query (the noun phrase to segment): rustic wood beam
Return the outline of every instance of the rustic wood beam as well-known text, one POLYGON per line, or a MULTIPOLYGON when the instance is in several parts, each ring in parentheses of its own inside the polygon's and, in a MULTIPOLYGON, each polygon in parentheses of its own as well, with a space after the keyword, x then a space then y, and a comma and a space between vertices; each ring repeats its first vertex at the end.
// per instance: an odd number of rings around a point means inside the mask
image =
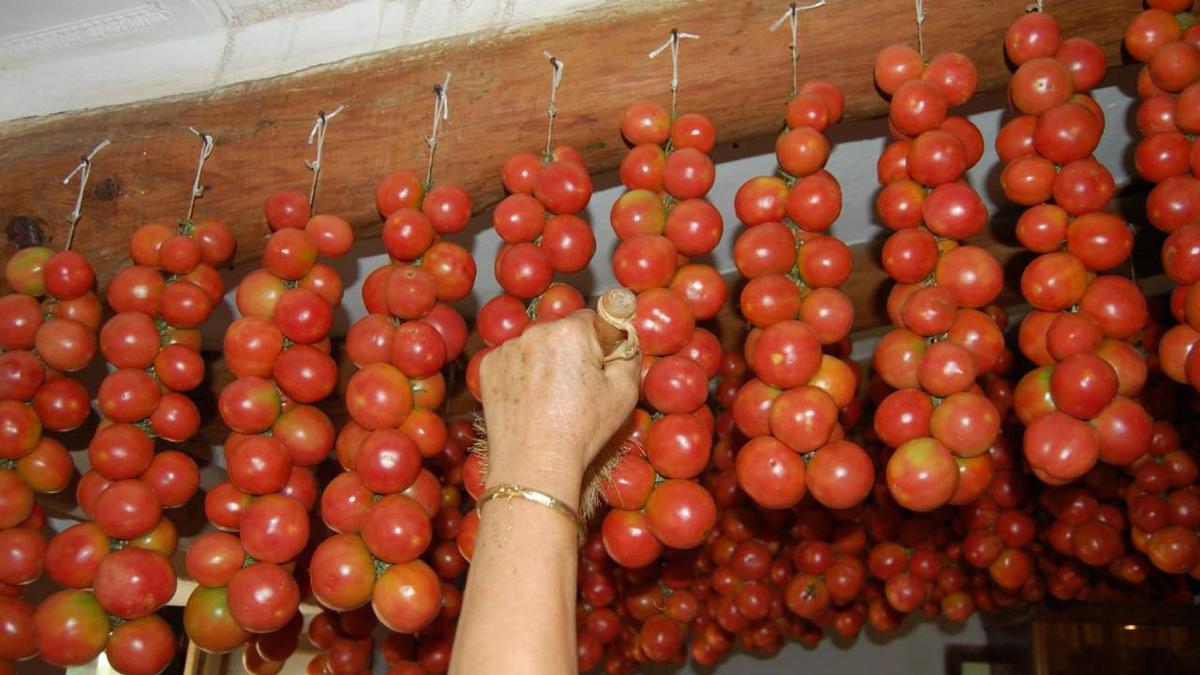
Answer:
MULTIPOLYGON (((89 255, 103 283, 127 258, 127 238, 139 224, 175 220, 186 208, 198 148, 189 124, 215 135, 217 146, 204 175, 208 190, 196 213, 226 219, 238 234, 238 262, 257 257, 266 232, 261 205, 271 190, 282 187, 307 188, 310 176, 303 163, 312 151, 304 142, 318 111, 348 106, 329 126, 319 210, 347 217, 362 238, 379 234, 372 192, 378 178, 391 170, 424 166, 433 85, 451 70, 451 117, 443 127, 435 177, 465 185, 479 211, 501 198, 500 167, 507 155, 542 147, 550 71, 541 54, 548 49, 569 65, 558 99, 557 141, 580 148, 593 172, 616 167, 624 151, 617 124, 622 109, 639 98, 668 101, 669 59, 645 57, 675 26, 702 36, 682 45, 679 109, 709 115, 724 142, 766 135, 778 131, 791 82, 787 31, 768 32, 786 2, 648 0, 597 6, 546 24, 399 49, 285 76, 227 87, 207 93, 0 124, 0 222, 13 229, 32 218, 56 248, 62 246, 75 191, 58 182, 79 156, 104 136, 113 143, 97 160, 75 247, 89 255)), ((912 0, 835 1, 800 18, 800 78, 830 78, 845 90, 849 118, 881 115, 885 104, 873 87, 870 70, 877 50, 896 41, 916 42, 912 0)), ((978 63, 981 91, 1002 87, 1009 77, 1001 49, 1004 30, 1023 11, 1029 0, 948 0, 929 7, 923 33, 928 52, 962 51, 978 63)), ((1091 37, 1118 63, 1123 26, 1141 7, 1140 0, 1058 0, 1049 6, 1066 35, 1091 37)), ((16 248, 11 238, 4 258, 16 248)))

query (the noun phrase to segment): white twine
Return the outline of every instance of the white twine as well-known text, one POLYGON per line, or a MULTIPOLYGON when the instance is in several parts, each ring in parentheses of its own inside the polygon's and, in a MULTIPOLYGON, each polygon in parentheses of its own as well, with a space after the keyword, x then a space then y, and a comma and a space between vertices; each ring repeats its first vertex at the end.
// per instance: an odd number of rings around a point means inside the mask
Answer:
POLYGON ((676 113, 676 105, 679 68, 678 63, 679 39, 699 39, 700 35, 682 32, 672 28, 671 34, 667 41, 649 53, 649 58, 655 58, 669 47, 671 51, 672 63, 672 76, 670 85, 671 97, 671 116, 674 120, 676 113))
POLYGON ((925 56, 925 49, 923 33, 923 24, 926 18, 926 13, 924 7, 923 0, 915 0, 915 11, 917 30, 918 51, 923 59, 925 56))
POLYGON ((93 158, 102 150, 112 143, 107 139, 102 139, 88 154, 82 157, 79 164, 62 180, 62 184, 67 184, 76 174, 80 174, 80 182, 76 200, 73 210, 67 215, 67 221, 70 225, 64 250, 70 250, 72 246, 77 224, 81 216, 83 200, 90 174, 93 158))
POLYGON ((1035 12, 1035 11, 1040 13, 1044 12, 1044 5, 1043 0, 1038 0, 1031 4, 1026 7, 1026 12, 1035 12))
POLYGON ((801 11, 805 11, 825 6, 827 4, 826 0, 822 0, 818 2, 803 6, 798 6, 793 1, 785 13, 771 25, 770 30, 775 31, 787 20, 790 24, 791 41, 790 46, 792 77, 792 84, 791 95, 795 96, 798 90, 798 23, 797 14, 801 11))
POLYGON ((546 145, 544 154, 547 161, 552 155, 552 146, 554 122, 557 114, 556 101, 557 92, 561 82, 565 66, 564 62, 547 51, 543 51, 543 55, 549 62, 552 67, 552 79, 548 111, 548 125, 546 145))
POLYGON ((314 160, 306 161, 306 165, 313 173, 309 196, 310 213, 315 210, 315 201, 322 167, 323 149, 328 123, 335 116, 345 109, 346 105, 340 105, 330 112, 320 111, 308 138, 308 145, 316 144, 316 150, 314 160))
POLYGON ((201 141, 201 148, 187 211, 186 219, 190 221, 193 216, 196 199, 202 196, 204 192, 204 186, 201 185, 202 174, 205 163, 212 153, 214 148, 214 143, 213 138, 210 134, 199 131, 193 127, 188 126, 189 131, 199 137, 201 141))
POLYGON ((429 149, 426 178, 426 186, 432 184, 432 174, 434 161, 441 121, 448 119, 449 112, 448 103, 448 88, 452 74, 447 71, 441 84, 434 86, 433 91, 435 98, 431 134, 425 138, 429 149))

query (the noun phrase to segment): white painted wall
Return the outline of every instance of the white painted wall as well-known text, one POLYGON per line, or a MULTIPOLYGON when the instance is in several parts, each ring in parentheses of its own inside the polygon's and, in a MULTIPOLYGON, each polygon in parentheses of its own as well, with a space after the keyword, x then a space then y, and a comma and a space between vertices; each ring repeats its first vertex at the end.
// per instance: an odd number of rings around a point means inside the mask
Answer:
POLYGON ((0 88, 0 121, 203 91, 225 85, 292 72, 369 53, 485 31, 511 30, 599 4, 605 0, 3 0, 0 4, 0 88))

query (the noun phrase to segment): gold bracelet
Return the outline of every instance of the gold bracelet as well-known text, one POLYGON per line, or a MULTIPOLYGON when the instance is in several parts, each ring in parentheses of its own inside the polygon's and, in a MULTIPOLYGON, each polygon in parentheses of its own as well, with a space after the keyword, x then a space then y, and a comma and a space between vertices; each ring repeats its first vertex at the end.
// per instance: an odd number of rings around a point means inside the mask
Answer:
POLYGON ((503 498, 507 499, 520 498, 549 508, 569 518, 573 523, 577 530, 580 548, 586 542, 587 530, 577 511, 562 501, 546 493, 533 489, 513 484, 500 484, 486 490, 479 498, 476 504, 476 510, 482 518, 482 508, 488 502, 496 498, 503 498))

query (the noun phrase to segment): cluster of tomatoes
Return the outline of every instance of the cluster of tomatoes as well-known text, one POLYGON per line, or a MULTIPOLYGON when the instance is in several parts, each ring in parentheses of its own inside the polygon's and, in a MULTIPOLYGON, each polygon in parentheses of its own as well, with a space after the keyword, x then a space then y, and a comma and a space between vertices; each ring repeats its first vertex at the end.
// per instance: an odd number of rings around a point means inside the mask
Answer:
POLYGON ((611 508, 601 527, 603 547, 617 564, 634 569, 654 562, 666 549, 690 549, 699 546, 715 523, 716 508, 711 494, 695 480, 710 463, 714 417, 707 403, 710 380, 717 375, 722 351, 717 337, 696 323, 713 318, 724 304, 727 292, 724 281, 711 265, 694 262, 690 258, 708 255, 721 239, 724 225, 720 213, 705 197, 715 181, 715 168, 708 154, 715 145, 715 129, 708 119, 694 112, 674 117, 655 102, 640 102, 626 109, 620 122, 621 134, 632 147, 621 163, 620 177, 627 190, 613 205, 609 219, 620 242, 612 256, 612 269, 618 282, 638 295, 633 323, 643 355, 641 397, 645 405, 634 412, 627 440, 628 451, 621 456, 604 482, 602 498, 611 508))
MULTIPOLYGON (((1111 550, 1111 538, 1089 525, 1073 532, 1073 544, 1085 558, 1095 552, 1111 560, 1092 573, 1088 564, 1056 554, 1048 520, 1099 521, 1120 531, 1117 494, 1129 487, 1110 466, 1098 466, 1083 485, 1037 500, 1006 435, 1000 434, 988 452, 996 467, 970 505, 915 514, 893 501, 882 474, 876 480, 871 499, 851 509, 828 509, 809 494, 791 509, 762 508, 738 487, 734 467, 736 447, 745 444, 726 409, 717 415, 713 461, 701 479, 718 504, 717 523, 699 548, 665 551, 656 561, 634 570, 615 563, 594 531, 583 550, 579 570, 578 662, 581 672, 602 667, 607 673, 630 673, 643 663, 715 665, 737 648, 759 656, 773 656, 789 638, 814 647, 828 632, 853 640, 866 624, 883 633, 897 630, 908 613, 963 622, 976 610, 990 611, 1022 602, 1041 602, 1048 592, 1059 598, 1127 599, 1136 596, 1188 603, 1175 578, 1152 574, 1145 556, 1111 550), (1106 502, 1084 509, 1066 506, 1077 495, 1103 495, 1106 502)), ((717 399, 729 400, 751 374, 739 354, 723 356, 717 399)), ((882 459, 883 451, 870 444, 871 456, 882 459)))
POLYGON ((967 102, 975 92, 978 74, 970 59, 959 53, 938 54, 926 64, 921 54, 904 44, 888 46, 877 55, 874 74, 878 89, 890 96, 889 125, 896 140, 885 149, 877 164, 881 188, 875 204, 879 218, 891 232, 882 249, 882 265, 896 283, 887 297, 887 314, 896 327, 882 338, 874 351, 873 368, 894 391, 878 405, 873 424, 880 439, 894 450, 886 464, 887 487, 900 505, 916 511, 930 511, 948 503, 965 504, 975 499, 987 481, 959 480, 963 474, 992 474, 988 453, 1000 426, 1000 414, 976 383, 977 378, 1006 367, 1003 336, 988 306, 998 295, 1003 279, 999 264, 985 249, 962 242, 981 233, 988 223, 988 210, 964 175, 982 157, 983 136, 967 119, 949 114, 949 109, 967 102))
MULTIPOLYGON (((64 444, 46 432, 68 432, 84 425, 90 414, 90 395, 76 377, 95 358, 101 313, 100 300, 94 292, 94 271, 84 256, 72 251, 56 252, 44 247, 29 247, 16 252, 6 265, 6 279, 13 292, 0 299, 0 443, 0 627, 0 670, 12 672, 8 663, 30 658, 43 649, 46 658, 62 666, 85 661, 104 649, 109 636, 109 621, 90 593, 62 597, 38 610, 20 597, 25 586, 37 580, 45 568, 52 576, 63 569, 62 555, 48 546, 43 533, 47 515, 35 500, 35 493, 52 494, 66 489, 74 473, 74 464, 64 444), (70 623, 79 618, 88 623, 87 635, 78 640, 70 640, 70 623)), ((115 640, 114 650, 121 653, 129 638, 115 640)))
MULTIPOLYGON (((1200 578, 1200 470, 1190 449, 1200 435, 1173 383, 1200 385, 1200 165, 1200 31, 1185 14, 1193 0, 1151 0, 1125 33, 1127 52, 1146 65, 1139 76, 1137 171, 1152 184, 1146 219, 1165 234, 1163 266, 1174 283, 1168 331, 1121 268, 1133 250, 1130 226, 1107 210, 1116 188, 1112 176, 1094 157, 1106 119, 1089 92, 1105 74, 1105 55, 1087 39, 1062 39, 1054 19, 1041 11, 1023 14, 1005 34, 1014 115, 996 138, 1005 197, 1024 207, 1015 235, 1036 256, 1021 273, 1021 292, 1034 309, 1021 322, 1017 343, 1034 368, 1013 386, 1004 311, 994 306, 1004 275, 989 252, 966 242, 988 227, 988 210, 965 177, 984 152, 979 129, 951 111, 975 94, 976 67, 961 53, 925 57, 907 46, 889 46, 876 57, 874 81, 889 99, 892 140, 878 160, 877 214, 888 231, 881 264, 895 282, 886 301, 892 327, 875 349, 867 397, 874 424, 861 430, 860 369, 849 357, 855 307, 840 289, 853 269, 850 249, 828 232, 841 213, 841 186, 825 168, 831 149, 825 131, 843 116, 843 93, 825 80, 805 83, 787 105, 786 128, 776 141, 777 174, 747 180, 733 204, 744 227, 733 248, 748 331, 740 355, 699 324, 716 317, 728 294, 722 275, 704 262, 724 233, 721 213, 705 198, 713 184, 715 129, 705 117, 638 102, 623 114, 620 131, 631 146, 619 169, 626 190, 612 208, 614 276, 638 295, 634 324, 643 354, 641 398, 599 492, 608 508, 580 555, 577 653, 580 671, 633 672, 641 663, 715 665, 737 648, 769 657, 792 638, 812 647, 829 633, 851 640, 866 626, 890 633, 910 614, 964 622, 972 613, 1045 600, 1129 599, 1190 603, 1186 577, 1200 578)), ((353 231, 341 217, 311 214, 308 196, 288 189, 269 196, 263 263, 237 286, 239 317, 225 331, 224 354, 231 375, 217 402, 230 434, 222 449, 228 478, 207 492, 204 511, 217 530, 198 536, 186 554, 187 573, 199 584, 184 608, 184 629, 202 650, 240 652, 248 673, 276 674, 306 636, 321 651, 307 666, 314 675, 369 671, 378 650, 394 675, 446 672, 479 517, 469 506, 485 486, 473 425, 439 415, 468 338, 468 324, 451 305, 472 292, 477 266, 467 249, 447 239, 468 227, 472 200, 457 184, 428 185, 412 170, 385 175, 375 194, 390 262, 367 275, 362 292, 367 314, 348 330, 344 353, 355 369, 343 388, 348 419, 339 431, 320 405, 341 381, 329 336, 344 285, 326 259, 349 252, 353 231), (310 596, 325 608, 305 625, 298 605, 310 596), (317 467, 330 458, 340 471, 319 483, 317 467)), ((156 612, 175 592, 175 527, 162 511, 194 501, 200 473, 188 454, 155 446, 195 438, 201 414, 189 395, 206 377, 198 330, 224 295, 220 273, 236 243, 223 223, 142 226, 105 294, 114 314, 105 323, 92 269, 80 254, 30 247, 14 254, 5 272, 13 293, 0 298, 0 668, 36 654, 58 666, 81 665, 101 653, 122 673, 157 673, 174 659, 175 636, 156 612), (94 402, 101 416, 76 493, 85 521, 44 540, 45 516, 33 496, 66 489, 75 467, 66 445, 43 432, 69 432, 86 424, 92 397, 77 376, 100 352, 109 363, 94 402), (34 608, 18 596, 43 571, 62 589, 34 608)), ((522 152, 503 163, 504 197, 491 216, 502 245, 493 270, 504 292, 481 307, 475 324, 486 347, 471 355, 463 380, 477 400, 482 357, 531 326, 584 307, 581 291, 554 278, 586 269, 597 243, 583 217, 593 186, 579 152, 561 146, 543 156, 522 152)))
POLYGON ((475 399, 480 400, 478 373, 483 358, 491 349, 520 334, 530 325, 563 317, 586 306, 584 297, 573 285, 554 282, 554 275, 579 272, 587 267, 597 247, 591 225, 580 216, 592 197, 592 181, 580 155, 574 148, 559 146, 549 156, 540 159, 531 153, 519 153, 507 159, 502 169, 502 181, 508 194, 495 208, 492 215, 493 227, 504 243, 495 259, 494 274, 504 293, 488 301, 479 311, 476 327, 487 348, 473 353, 469 366, 468 381, 475 399))
POLYGON ((230 432, 222 448, 227 480, 214 486, 206 495, 205 513, 218 531, 203 534, 188 550, 187 573, 199 584, 185 606, 184 625, 191 640, 208 651, 227 651, 250 640, 276 645, 255 652, 284 658, 295 645, 300 590, 290 566, 309 543, 309 514, 319 493, 313 470, 332 450, 335 429, 326 415, 313 405, 332 393, 338 374, 328 339, 334 308, 341 302, 343 286, 336 269, 316 259, 344 255, 354 242, 348 222, 334 215, 310 215, 308 196, 294 190, 280 190, 268 197, 264 212, 272 233, 265 243, 260 267, 249 273, 237 287, 236 301, 241 317, 229 325, 224 336, 224 355, 233 380, 221 388, 217 409, 230 432))
MULTIPOLYGON (((337 436, 336 457, 342 471, 329 483, 321 497, 321 519, 334 534, 320 542, 309 561, 309 577, 315 599, 328 609, 380 622, 390 630, 406 634, 421 633, 423 643, 448 664, 449 641, 461 601, 461 590, 451 582, 464 574, 466 562, 456 543, 462 519, 459 507, 464 455, 471 442, 469 425, 449 428, 437 412, 447 394, 443 366, 459 358, 467 339, 467 324, 449 304, 468 296, 474 284, 475 262, 464 248, 441 237, 464 231, 472 213, 468 194, 458 185, 425 186, 412 171, 402 170, 383 177, 376 192, 376 205, 385 219, 383 234, 391 261, 368 275, 362 294, 369 314, 354 324, 347 335, 346 354, 358 369, 350 378, 345 392, 349 419, 337 436), (423 464, 433 460, 441 467, 441 478, 423 464)), ((320 667, 332 672, 358 672, 341 670, 343 643, 335 641, 320 667)))
POLYGON ((1169 329, 1158 343, 1158 362, 1164 373, 1176 382, 1200 386, 1200 360, 1190 357, 1200 336, 1200 294, 1190 292, 1200 277, 1200 146, 1192 138, 1200 129, 1200 35, 1188 11, 1193 3, 1176 0, 1149 2, 1150 8, 1134 19, 1126 30, 1124 43, 1130 55, 1145 64, 1138 75, 1137 90, 1141 101, 1136 114, 1137 128, 1142 135, 1134 155, 1135 167, 1141 177, 1154 185, 1146 201, 1147 222, 1167 235, 1162 247, 1163 272, 1176 284, 1171 300, 1171 311, 1179 324, 1169 329))
POLYGON ((841 213, 841 189, 836 178, 824 169, 832 148, 823 131, 842 117, 845 97, 834 84, 818 80, 805 83, 787 105, 787 129, 776 140, 778 175, 752 178, 741 186, 735 198, 735 212, 746 227, 734 244, 734 261, 746 282, 740 296, 740 310, 752 328, 745 342, 745 360, 754 377, 740 386, 730 403, 734 422, 749 442, 736 453, 736 483, 760 506, 777 509, 793 507, 809 492, 821 503, 831 508, 851 508, 869 493, 875 470, 862 448, 846 439, 847 411, 854 403, 859 381, 857 365, 838 357, 848 353, 854 310, 851 301, 837 288, 849 278, 853 266, 848 246, 826 232, 841 213))
MULTIPOLYGON (((494 274, 504 293, 489 300, 480 310, 475 326, 486 347, 473 353, 467 365, 466 384, 476 401, 482 401, 480 370, 483 358, 494 349, 534 325, 561 318, 585 307, 585 300, 580 291, 570 284, 554 282, 554 274, 571 274, 585 269, 597 249, 591 225, 581 217, 593 194, 592 180, 577 149, 560 145, 540 158, 532 153, 518 153, 505 160, 501 175, 507 195, 496 207, 492 215, 493 228, 504 243, 496 255, 494 274)), ((462 466, 463 487, 472 499, 478 500, 485 487, 484 453, 470 452, 462 466)), ((478 525, 478 512, 472 511, 464 517, 467 524, 460 549, 469 560, 473 549, 473 537, 478 525)))
POLYGON ((1046 13, 1032 12, 1015 21, 1006 34, 1005 51, 1017 68, 1009 85, 1010 98, 1020 114, 1005 125, 997 138, 997 150, 1005 164, 1001 182, 1006 198, 1026 208, 1018 221, 1015 234, 1026 248, 1038 254, 1021 274, 1021 292, 1034 309, 1023 320, 1018 339, 1021 351, 1036 367, 1017 385, 1016 410, 1025 426, 1024 453, 1035 474, 1045 483, 1062 484, 1084 476, 1100 460, 1116 465, 1127 464, 1148 451, 1152 420, 1134 398, 1145 378, 1144 360, 1132 345, 1147 320, 1147 306, 1141 291, 1128 277, 1102 273, 1128 261, 1134 238, 1126 221, 1105 211, 1114 193, 1114 181, 1108 170, 1092 156, 1104 129, 1104 113, 1087 93, 1104 75, 1104 56, 1095 44, 1081 38, 1061 39, 1056 21, 1046 13))
POLYGON ((205 377, 199 328, 222 298, 225 285, 216 267, 230 261, 236 244, 229 228, 218 220, 181 221, 177 228, 155 223, 138 228, 130 242, 131 265, 119 270, 109 284, 105 295, 115 314, 106 321, 99 335, 99 349, 110 369, 98 388, 96 402, 103 419, 87 447, 90 468, 77 484, 78 505, 94 522, 78 523, 55 536, 47 550, 47 569, 53 579, 72 594, 89 588, 104 612, 120 621, 108 641, 107 656, 117 669, 130 673, 157 673, 174 659, 175 641, 168 624, 154 613, 176 593, 176 576, 170 560, 178 542, 174 524, 161 511, 190 503, 200 484, 199 468, 190 456, 176 449, 155 450, 156 439, 178 444, 192 439, 199 429, 200 412, 188 393, 197 388, 205 377))

